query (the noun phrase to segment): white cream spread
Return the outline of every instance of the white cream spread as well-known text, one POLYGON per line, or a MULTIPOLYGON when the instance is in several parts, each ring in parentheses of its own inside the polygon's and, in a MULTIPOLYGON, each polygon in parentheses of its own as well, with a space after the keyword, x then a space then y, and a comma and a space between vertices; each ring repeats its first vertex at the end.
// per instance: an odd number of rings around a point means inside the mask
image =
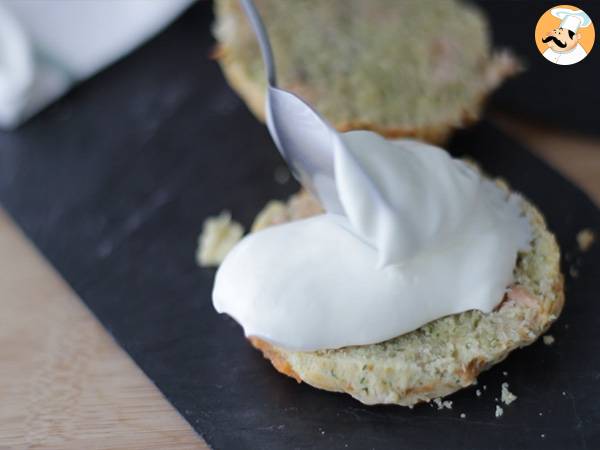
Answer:
POLYGON ((216 310, 230 315, 242 325, 247 336, 256 336, 287 349, 308 351, 376 343, 410 332, 435 319, 473 309, 490 312, 498 305, 512 280, 518 251, 527 249, 531 238, 530 226, 521 209, 519 195, 506 193, 462 161, 454 159, 441 149, 412 140, 389 141, 371 132, 355 131, 343 134, 334 151, 335 183, 344 215, 328 213, 304 220, 274 226, 246 237, 229 253, 216 275, 213 299, 216 310))

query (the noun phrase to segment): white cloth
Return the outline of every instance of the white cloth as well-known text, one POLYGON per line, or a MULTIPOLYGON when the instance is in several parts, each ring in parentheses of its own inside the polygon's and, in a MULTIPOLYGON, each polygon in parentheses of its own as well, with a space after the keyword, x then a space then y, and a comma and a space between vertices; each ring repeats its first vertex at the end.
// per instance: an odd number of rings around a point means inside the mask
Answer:
POLYGON ((194 0, 3 0, 0 4, 0 128, 13 128, 65 93, 74 84, 87 78, 126 54, 158 32, 182 12, 194 0))
POLYGON ((587 54, 581 45, 577 44, 573 49, 567 52, 557 52, 550 48, 549 48, 542 54, 546 59, 556 64, 561 65, 569 65, 574 64, 584 59, 587 55, 587 54))

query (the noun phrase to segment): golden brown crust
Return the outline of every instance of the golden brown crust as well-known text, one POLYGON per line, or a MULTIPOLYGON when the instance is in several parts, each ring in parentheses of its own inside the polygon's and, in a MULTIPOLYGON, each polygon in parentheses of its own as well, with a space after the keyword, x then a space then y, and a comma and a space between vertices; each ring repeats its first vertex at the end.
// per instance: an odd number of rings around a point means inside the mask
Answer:
POLYGON ((281 373, 295 379, 299 383, 303 382, 302 381, 301 377, 294 371, 289 363, 281 353, 273 346, 267 342, 256 337, 250 337, 249 340, 254 347, 262 352, 265 358, 271 361, 272 365, 281 373))
POLYGON ((213 52, 213 56, 217 59, 221 67, 225 77, 230 86, 237 92, 247 105, 251 112, 261 121, 265 123, 265 117, 264 88, 250 79, 245 75, 245 71, 239 62, 237 62, 228 56, 228 52, 226 48, 223 44, 217 44, 213 52))

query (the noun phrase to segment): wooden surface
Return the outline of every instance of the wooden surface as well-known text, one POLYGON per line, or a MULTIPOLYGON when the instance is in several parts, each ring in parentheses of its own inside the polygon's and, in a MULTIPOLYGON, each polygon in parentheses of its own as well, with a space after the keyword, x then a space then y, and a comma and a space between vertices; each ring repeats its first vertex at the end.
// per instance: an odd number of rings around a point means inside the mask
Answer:
MULTIPOLYGON (((76 295, 33 248, 5 214, 0 210, 0 338, 0 449, 178 449, 207 449, 206 445, 98 323, 76 295)), ((600 139, 584 138, 560 133, 499 118, 498 121, 505 130, 521 139, 559 170, 582 186, 595 201, 600 205, 600 139)))
POLYGON ((546 160, 556 169, 584 190, 596 204, 600 206, 600 137, 581 136, 571 133, 557 132, 541 126, 536 126, 513 120, 506 117, 497 117, 496 123, 509 134, 513 135, 525 144, 540 157, 546 160))
POLYGON ((0 449, 145 449, 207 449, 206 445, 98 323, 76 295, 35 250, 7 216, 0 211, 0 449))

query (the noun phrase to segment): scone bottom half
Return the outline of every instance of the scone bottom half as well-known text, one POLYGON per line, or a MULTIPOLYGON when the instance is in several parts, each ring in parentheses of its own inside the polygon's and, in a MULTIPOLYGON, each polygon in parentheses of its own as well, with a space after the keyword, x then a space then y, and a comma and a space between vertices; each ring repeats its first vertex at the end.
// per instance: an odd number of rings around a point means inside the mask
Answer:
MULTIPOLYGON (((473 310, 435 320, 410 333, 376 344, 310 352, 290 351, 255 337, 248 338, 253 346, 262 352, 279 372, 320 389, 348 394, 365 404, 394 404, 411 407, 418 403, 446 396, 460 389, 474 384, 480 373, 505 359, 511 351, 531 344, 547 330, 560 314, 564 303, 563 277, 560 271, 560 252, 554 236, 548 231, 543 217, 533 205, 523 199, 523 209, 532 224, 533 240, 530 251, 520 254, 515 269, 515 281, 496 310, 488 314, 473 310)), ((307 192, 302 191, 285 202, 272 202, 257 216, 252 232, 272 225, 311 216, 322 212, 319 203, 307 192)))

